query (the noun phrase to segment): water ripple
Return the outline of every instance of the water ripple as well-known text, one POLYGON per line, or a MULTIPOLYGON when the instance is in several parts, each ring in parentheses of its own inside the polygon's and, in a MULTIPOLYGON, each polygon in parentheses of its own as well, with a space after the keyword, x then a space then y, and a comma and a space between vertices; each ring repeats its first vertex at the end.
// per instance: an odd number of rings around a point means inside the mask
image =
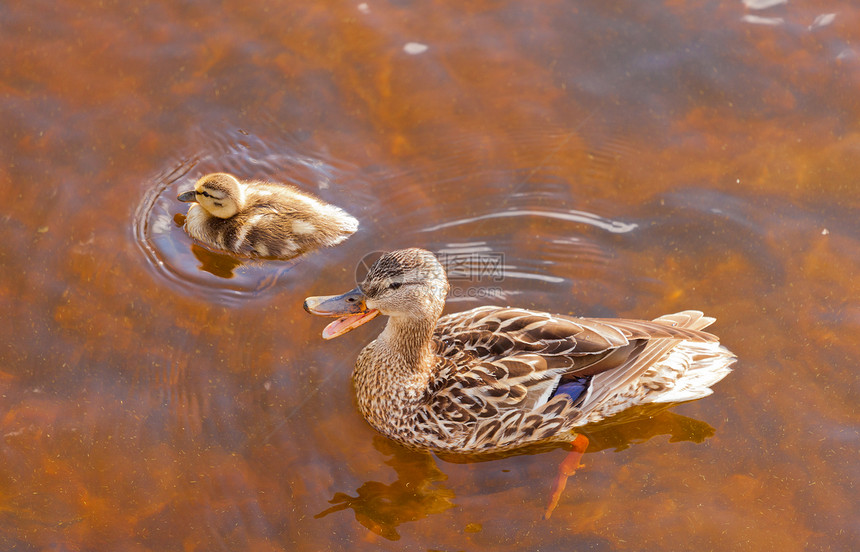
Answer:
POLYGON ((524 209, 512 208, 506 211, 489 213, 482 215, 455 220, 424 228, 423 231, 428 232, 490 219, 532 216, 550 218, 591 225, 613 233, 627 233, 633 231, 639 226, 635 223, 626 223, 609 219, 583 211, 572 210, 524 209))
MULTIPOLYGON (((204 247, 192 241, 182 229, 186 207, 175 199, 182 189, 189 189, 199 177, 211 172, 225 171, 247 178, 255 178, 289 182, 303 189, 312 188, 312 193, 333 204, 344 199, 333 197, 341 182, 349 181, 353 186, 358 180, 359 198, 361 186, 355 169, 333 160, 299 151, 301 145, 295 140, 277 138, 267 139, 239 130, 223 132, 199 132, 190 139, 193 153, 176 158, 172 164, 154 177, 135 213, 134 234, 138 244, 156 275, 185 292, 221 302, 231 303, 256 296, 278 284, 302 258, 286 261, 259 261, 237 257, 204 247)), ((359 204, 370 201, 365 198, 358 200, 359 204)))

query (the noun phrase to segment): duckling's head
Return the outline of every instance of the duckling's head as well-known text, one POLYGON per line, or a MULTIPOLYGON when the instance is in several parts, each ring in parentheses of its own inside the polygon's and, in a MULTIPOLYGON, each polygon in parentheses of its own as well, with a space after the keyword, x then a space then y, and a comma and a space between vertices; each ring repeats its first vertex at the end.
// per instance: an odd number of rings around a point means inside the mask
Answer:
POLYGON ((212 215, 219 218, 226 219, 232 217, 244 207, 245 201, 245 195, 242 185, 234 176, 224 173, 212 173, 201 178, 196 182, 194 190, 184 192, 177 197, 178 201, 189 202, 195 202, 212 215))
POLYGON ((357 288, 340 296, 307 298, 303 306, 309 313, 326 316, 344 316, 327 326, 323 333, 324 338, 329 339, 343 334, 367 322, 379 314, 415 321, 428 321, 434 323, 442 313, 449 287, 444 268, 432 253, 423 249, 413 248, 384 253, 370 268, 367 275, 357 288))

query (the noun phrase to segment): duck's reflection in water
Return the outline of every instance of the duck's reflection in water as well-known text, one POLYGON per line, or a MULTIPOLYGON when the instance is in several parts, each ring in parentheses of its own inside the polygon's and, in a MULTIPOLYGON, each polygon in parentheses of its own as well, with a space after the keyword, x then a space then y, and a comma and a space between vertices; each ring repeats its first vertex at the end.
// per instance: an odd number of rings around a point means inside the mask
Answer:
MULTIPOLYGON (((330 501, 334 505, 314 516, 318 518, 349 508, 353 509, 357 521, 374 533, 390 540, 400 539, 397 527, 404 522, 416 521, 454 507, 454 491, 440 483, 447 480, 447 475, 440 470, 431 454, 410 450, 378 435, 374 440, 374 448, 390 458, 384 462, 394 468, 398 478, 391 485, 369 480, 361 485, 353 496, 343 492, 336 492, 330 501)), ((584 427, 580 431, 588 440, 588 452, 592 453, 607 449, 620 451, 662 435, 669 435, 669 442, 686 441, 700 443, 715 435, 715 429, 706 422, 666 411, 666 405, 650 405, 633 409, 602 423, 584 427)), ((478 456, 442 454, 438 455, 441 460, 453 463, 468 463, 492 461, 515 455, 542 453, 560 448, 569 448, 570 445, 548 444, 523 448, 512 452, 478 456)), ((567 491, 568 495, 575 492, 575 477, 567 491)), ((551 491, 547 483, 546 495, 551 491)))
POLYGON ((314 516, 319 519, 331 513, 350 508, 354 509, 356 520, 371 531, 389 540, 398 540, 400 536, 396 529, 401 523, 418 520, 433 514, 441 513, 453 507, 454 492, 440 483, 448 477, 438 468, 431 454, 412 451, 378 435, 373 443, 377 450, 390 457, 385 463, 393 467, 398 477, 395 482, 388 484, 372 481, 365 482, 356 490, 357 496, 352 496, 338 491, 329 502, 335 505, 314 516))

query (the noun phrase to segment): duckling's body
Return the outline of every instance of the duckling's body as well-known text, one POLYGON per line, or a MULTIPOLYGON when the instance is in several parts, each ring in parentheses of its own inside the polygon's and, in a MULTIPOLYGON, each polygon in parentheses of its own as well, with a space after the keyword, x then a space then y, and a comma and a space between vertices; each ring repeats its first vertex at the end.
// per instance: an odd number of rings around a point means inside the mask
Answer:
POLYGON ((339 297, 311 297, 304 304, 309 313, 331 316, 348 315, 330 324, 322 334, 327 338, 339 336, 381 313, 390 316, 384 331, 358 355, 353 377, 359 408, 370 424, 380 432, 408 446, 426 450, 460 453, 498 452, 538 442, 574 440, 574 428, 606 418, 638 404, 683 402, 712 394, 709 387, 727 375, 735 358, 713 335, 700 331, 715 320, 693 310, 649 320, 575 318, 522 309, 486 306, 440 318, 449 285, 442 267, 431 253, 418 249, 389 252, 378 260, 358 288, 339 297))
POLYGON ((208 246, 244 256, 282 259, 291 258, 320 247, 337 245, 357 230, 358 221, 343 210, 322 201, 291 186, 260 181, 241 181, 226 173, 215 173, 202 177, 195 185, 195 189, 178 195, 180 201, 193 202, 186 215, 185 230, 193 238, 208 246))

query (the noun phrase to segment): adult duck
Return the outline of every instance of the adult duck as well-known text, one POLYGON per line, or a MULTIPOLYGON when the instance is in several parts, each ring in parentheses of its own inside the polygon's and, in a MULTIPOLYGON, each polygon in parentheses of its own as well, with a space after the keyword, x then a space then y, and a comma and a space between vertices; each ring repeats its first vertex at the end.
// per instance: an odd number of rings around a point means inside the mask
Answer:
POLYGON ((360 352, 352 375, 357 401, 364 418, 379 432, 407 446, 437 452, 462 453, 499 452, 539 442, 558 441, 573 442, 574 452, 563 467, 547 516, 557 500, 567 476, 576 469, 587 442, 573 430, 582 425, 597 422, 638 404, 684 402, 712 394, 710 387, 728 374, 736 356, 720 345, 716 336, 701 330, 715 321, 694 310, 662 316, 652 321, 624 319, 577 318, 517 308, 486 306, 441 317, 449 286, 445 271, 433 254, 420 248, 387 252, 374 263, 360 286, 340 296, 308 297, 303 306, 311 314, 341 317, 324 328, 323 337, 331 340, 382 314, 389 317, 383 332, 360 352))

